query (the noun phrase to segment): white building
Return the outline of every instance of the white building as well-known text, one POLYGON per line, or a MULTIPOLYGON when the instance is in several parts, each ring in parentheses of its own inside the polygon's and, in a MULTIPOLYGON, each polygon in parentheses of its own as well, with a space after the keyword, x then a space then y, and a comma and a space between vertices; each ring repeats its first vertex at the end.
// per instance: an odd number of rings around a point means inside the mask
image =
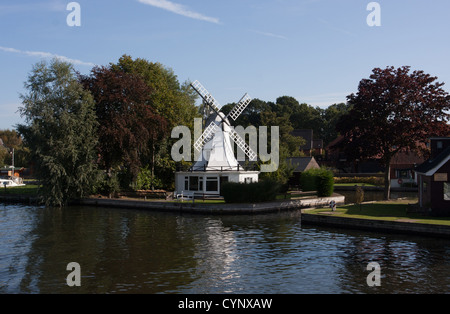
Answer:
POLYGON ((194 164, 188 171, 180 171, 175 173, 175 191, 176 195, 182 194, 184 195, 193 193, 198 196, 209 195, 221 196, 221 188, 224 182, 234 182, 247 183, 258 182, 259 171, 249 171, 239 164, 234 154, 233 147, 233 142, 237 144, 251 160, 256 160, 256 155, 239 135, 235 132, 228 119, 228 115, 235 120, 246 107, 250 103, 251 99, 246 94, 227 116, 220 112, 217 103, 211 95, 197 81, 190 85, 200 94, 206 104, 210 106, 213 110, 207 120, 209 124, 201 136, 193 146, 202 153, 194 164))

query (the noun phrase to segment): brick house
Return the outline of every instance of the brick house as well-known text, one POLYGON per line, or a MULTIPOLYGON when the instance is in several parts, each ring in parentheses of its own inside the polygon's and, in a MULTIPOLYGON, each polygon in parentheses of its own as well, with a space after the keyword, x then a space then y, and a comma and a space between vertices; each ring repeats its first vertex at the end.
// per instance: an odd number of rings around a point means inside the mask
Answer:
POLYGON ((419 179, 419 206, 430 211, 430 214, 438 216, 450 216, 450 137, 438 137, 430 139, 431 157, 415 169, 419 179))
MULTIPOLYGON (((335 146, 342 141, 343 137, 341 135, 329 144, 326 149, 326 159, 328 165, 336 168, 345 173, 381 173, 385 171, 385 167, 381 163, 379 157, 375 156, 364 160, 354 161, 349 161, 342 149, 335 146)), ((392 157, 390 164, 390 169, 391 187, 396 188, 407 185, 414 186, 418 184, 418 179, 414 169, 425 161, 425 158, 415 151, 401 150, 392 157)), ((421 146, 425 147, 425 143, 422 143, 421 146)))

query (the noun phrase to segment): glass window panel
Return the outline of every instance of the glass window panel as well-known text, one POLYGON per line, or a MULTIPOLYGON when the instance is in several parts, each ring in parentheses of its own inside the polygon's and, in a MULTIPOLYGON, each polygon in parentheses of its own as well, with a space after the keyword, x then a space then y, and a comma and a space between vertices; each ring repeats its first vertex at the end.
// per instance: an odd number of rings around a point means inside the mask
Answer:
POLYGON ((218 178, 216 177, 207 177, 206 184, 206 191, 218 191, 218 178))
POLYGON ((450 199, 450 183, 445 182, 444 185, 444 200, 445 200, 449 201, 450 199))
POLYGON ((194 176, 190 176, 192 177, 189 177, 189 185, 190 189, 188 190, 193 191, 198 191, 199 186, 198 181, 199 183, 198 177, 194 176))

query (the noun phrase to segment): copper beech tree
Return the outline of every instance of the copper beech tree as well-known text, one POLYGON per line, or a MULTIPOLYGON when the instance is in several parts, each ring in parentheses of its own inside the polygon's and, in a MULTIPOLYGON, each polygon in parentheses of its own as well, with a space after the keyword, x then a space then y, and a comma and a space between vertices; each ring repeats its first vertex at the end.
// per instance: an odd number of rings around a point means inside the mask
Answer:
POLYGON ((153 142, 159 140, 167 130, 167 123, 165 119, 154 111, 151 100, 152 90, 138 75, 127 73, 107 67, 95 67, 91 72, 91 76, 85 76, 80 78, 85 88, 89 90, 95 99, 95 112, 99 123, 98 132, 98 149, 101 165, 109 174, 113 168, 120 166, 125 167, 131 180, 135 179, 139 171, 142 162, 153 142))
POLYGON ((336 126, 337 131, 344 137, 338 145, 350 160, 362 160, 370 158, 378 158, 384 166, 385 172, 385 198, 390 199, 390 165, 392 157, 401 150, 425 153, 423 144, 432 136, 449 136, 450 132, 449 123, 450 95, 441 87, 445 84, 435 81, 438 79, 420 71, 411 72, 409 66, 395 68, 391 66, 384 69, 375 68, 369 78, 360 81, 357 93, 347 96, 349 104, 353 106, 349 113, 341 117, 336 126))

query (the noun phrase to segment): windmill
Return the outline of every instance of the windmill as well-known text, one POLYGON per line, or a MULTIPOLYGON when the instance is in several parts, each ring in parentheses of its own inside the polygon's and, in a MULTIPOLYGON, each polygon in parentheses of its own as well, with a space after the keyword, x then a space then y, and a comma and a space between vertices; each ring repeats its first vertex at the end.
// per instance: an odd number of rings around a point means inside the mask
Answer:
POLYGON ((195 170, 200 167, 204 169, 222 167, 222 169, 233 170, 233 168, 239 168, 239 164, 234 156, 232 145, 233 141, 245 154, 252 161, 256 160, 257 155, 234 129, 230 123, 230 117, 234 122, 246 108, 252 100, 248 94, 246 93, 229 113, 225 116, 220 110, 221 106, 199 81, 191 82, 191 87, 199 94, 203 101, 206 114, 205 119, 205 129, 201 135, 194 144, 194 148, 198 151, 202 151, 199 161, 193 166, 195 170))
POLYGON ((186 195, 187 193, 198 194, 211 194, 216 195, 220 194, 222 183, 229 181, 232 182, 258 182, 259 171, 246 171, 239 163, 234 154, 234 143, 243 151, 250 161, 256 161, 257 155, 245 141, 234 129, 229 120, 235 121, 247 107, 252 99, 246 93, 227 115, 220 111, 221 106, 199 81, 191 82, 191 87, 199 94, 203 101, 204 105, 204 129, 202 135, 194 142, 194 148, 197 152, 201 152, 198 158, 188 171, 184 172, 177 172, 175 183, 177 192, 186 195))

